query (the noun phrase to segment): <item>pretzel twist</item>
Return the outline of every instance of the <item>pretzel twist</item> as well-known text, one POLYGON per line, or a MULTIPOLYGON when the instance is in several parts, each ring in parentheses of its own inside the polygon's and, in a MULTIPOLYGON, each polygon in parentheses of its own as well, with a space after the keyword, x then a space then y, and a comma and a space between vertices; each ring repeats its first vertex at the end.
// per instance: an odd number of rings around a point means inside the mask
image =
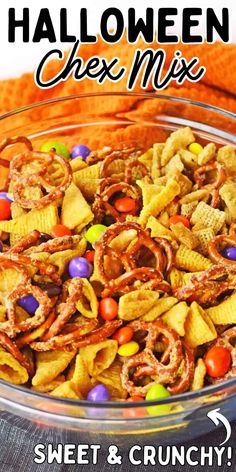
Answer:
POLYGON ((109 201, 116 194, 120 192, 133 199, 135 203, 135 209, 128 214, 135 215, 139 213, 141 206, 141 197, 140 193, 138 189, 132 185, 124 182, 120 182, 114 181, 116 179, 103 179, 100 184, 99 192, 95 196, 95 200, 93 206, 93 212, 95 216, 95 222, 101 222, 105 214, 111 215, 116 221, 121 222, 125 220, 127 216, 127 213, 121 213, 114 208, 113 204, 109 201), (110 182, 114 182, 110 186, 109 185, 110 182))
POLYGON ((44 337, 43 336, 43 341, 46 341, 55 336, 60 332, 67 322, 76 311, 76 304, 80 298, 82 293, 82 283, 80 278, 74 278, 64 283, 62 292, 61 299, 56 309, 57 312, 57 316, 55 320, 51 325, 48 331, 44 337), (69 289, 71 289, 71 293, 69 293, 69 289))
POLYGON ((152 322, 147 322, 135 321, 129 324, 135 331, 143 330, 147 332, 144 349, 139 353, 124 361, 121 377, 123 386, 128 391, 130 395, 140 395, 145 396, 147 392, 154 383, 168 384, 172 384, 175 379, 181 362, 183 358, 182 348, 182 344, 178 334, 159 320, 152 322), (167 348, 159 361, 154 355, 155 343, 160 336, 164 336, 167 348), (152 380, 144 386, 136 385, 135 380, 140 382, 141 377, 151 376, 152 380), (134 368, 133 379, 130 378, 130 373, 134 368))
POLYGON ((235 288, 236 282, 235 278, 236 272, 236 265, 227 265, 219 264, 213 266, 199 274, 195 275, 191 277, 189 282, 185 286, 177 288, 173 290, 173 294, 180 300, 186 300, 194 295, 196 300, 198 291, 202 292, 202 291, 206 292, 208 289, 212 291, 212 298, 214 299, 217 293, 217 296, 224 291, 231 288, 235 288), (225 280, 221 281, 217 280, 224 276, 229 277, 225 280), (233 276, 233 280, 230 279, 231 274, 233 276))
POLYGON ((136 263, 137 252, 141 246, 144 246, 152 252, 155 258, 155 269, 159 274, 159 279, 162 280, 163 259, 161 250, 156 242, 149 236, 148 232, 142 229, 138 224, 130 222, 125 222, 123 223, 117 223, 109 227, 102 235, 100 239, 96 244, 95 249, 95 264, 98 270, 101 281, 106 285, 110 282, 105 273, 104 266, 104 257, 108 251, 112 252, 119 259, 120 259, 125 267, 126 272, 137 268, 137 261, 136 263), (127 249, 123 255, 119 252, 109 248, 109 245, 115 237, 123 231, 133 229, 137 232, 138 239, 127 249))
POLYGON ((46 293, 42 291, 39 287, 30 284, 26 285, 18 285, 16 289, 9 294, 6 298, 5 303, 7 311, 8 322, 0 323, 0 329, 4 331, 4 325, 6 326, 10 325, 15 335, 18 333, 23 332, 30 330, 39 326, 43 323, 51 308, 51 303, 49 298, 46 293), (35 312, 34 316, 27 318, 25 321, 17 322, 16 309, 16 305, 18 300, 23 297, 28 295, 32 294, 37 301, 39 305, 35 312))
POLYGON ((12 354, 15 359, 26 369, 31 378, 34 374, 34 368, 33 364, 18 348, 15 342, 10 339, 5 333, 1 332, 0 333, 0 343, 2 347, 12 354))
POLYGON ((37 151, 30 150, 14 157, 10 164, 10 171, 9 176, 14 183, 13 193, 14 199, 22 208, 31 209, 36 209, 41 208, 51 203, 55 200, 62 197, 72 181, 72 170, 68 161, 64 158, 56 154, 53 150, 49 153, 45 153, 37 151), (62 168, 64 177, 60 185, 56 186, 52 185, 49 180, 47 180, 46 176, 48 168, 53 162, 58 162, 62 168), (45 190, 48 194, 37 200, 27 200, 23 195, 26 186, 39 186, 45 190), (22 176, 22 166, 28 163, 32 163, 34 161, 40 162, 40 166, 36 173, 24 174, 22 176))
POLYGON ((222 234, 224 235, 218 235, 213 238, 208 244, 208 250, 211 260, 217 264, 231 265, 236 267, 236 261, 232 260, 230 260, 222 256, 219 252, 219 247, 221 243, 226 243, 234 247, 236 247, 236 235, 226 235, 222 234))
POLYGON ((194 179, 198 188, 204 188, 208 190, 212 198, 211 205, 213 208, 217 208, 220 198, 219 193, 219 189, 224 183, 226 179, 226 174, 224 166, 218 162, 214 162, 202 166, 195 170, 194 175, 194 179), (204 181, 207 173, 216 170, 216 176, 215 181, 209 184, 204 185, 204 181))
POLYGON ((217 346, 224 347, 230 351, 232 361, 230 369, 223 377, 219 377, 214 379, 211 378, 211 382, 214 383, 222 382, 223 381, 231 378, 235 376, 236 374, 236 348, 233 342, 235 340, 236 336, 236 326, 235 326, 228 329, 221 334, 218 338, 214 344, 214 346, 217 346))
MULTIPOLYGON (((99 178, 101 179, 109 177, 108 170, 110 166, 114 161, 123 160, 125 161, 124 167, 127 164, 125 163, 130 162, 130 159, 134 159, 135 162, 135 166, 139 165, 139 160, 138 162, 136 158, 137 152, 134 148, 125 148, 127 149, 117 150, 113 151, 108 154, 102 162, 99 171, 99 178)), ((134 166, 128 168, 126 172, 126 178, 125 182, 128 183, 130 182, 130 171, 134 166)), ((141 163, 140 166, 143 170, 144 169, 145 165, 141 163)), ((146 171, 147 173, 147 168, 146 171)), ((132 169, 131 172, 132 174, 132 169)))

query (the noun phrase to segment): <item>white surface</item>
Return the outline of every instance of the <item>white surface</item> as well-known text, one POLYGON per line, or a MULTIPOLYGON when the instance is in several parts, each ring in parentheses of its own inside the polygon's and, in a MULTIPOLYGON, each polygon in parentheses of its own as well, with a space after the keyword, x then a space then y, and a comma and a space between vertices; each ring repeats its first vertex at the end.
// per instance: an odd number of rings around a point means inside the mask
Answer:
MULTIPOLYGON (((219 13, 224 6, 230 9, 230 21, 231 41, 236 42, 236 29, 232 26, 236 24, 236 4, 235 0, 200 0, 127 0, 80 0, 17 0, 0 0, 0 40, 2 55, 0 69, 0 79, 13 77, 17 76, 26 71, 31 71, 35 69, 46 52, 56 47, 64 50, 72 47, 72 44, 50 43, 45 39, 39 43, 23 43, 21 29, 17 27, 16 39, 18 40, 14 43, 8 43, 8 11, 10 7, 16 8, 16 12, 20 20, 22 16, 22 9, 28 7, 30 10, 31 39, 33 34, 35 25, 41 8, 49 8, 54 27, 57 37, 59 37, 59 16, 60 8, 67 8, 68 12, 68 33, 76 35, 79 30, 79 9, 84 7, 88 9, 89 27, 89 33, 95 33, 99 31, 99 23, 102 12, 107 8, 114 6, 121 9, 125 19, 128 8, 135 7, 138 16, 143 16, 147 7, 152 7, 156 12, 159 7, 178 7, 180 14, 183 7, 200 7, 204 9, 210 7, 214 8, 216 13, 219 13)), ((181 31, 181 13, 177 19, 176 27, 168 30, 169 34, 175 29, 176 34, 181 31)), ((202 30, 204 33, 204 14, 200 25, 196 32, 202 30)))

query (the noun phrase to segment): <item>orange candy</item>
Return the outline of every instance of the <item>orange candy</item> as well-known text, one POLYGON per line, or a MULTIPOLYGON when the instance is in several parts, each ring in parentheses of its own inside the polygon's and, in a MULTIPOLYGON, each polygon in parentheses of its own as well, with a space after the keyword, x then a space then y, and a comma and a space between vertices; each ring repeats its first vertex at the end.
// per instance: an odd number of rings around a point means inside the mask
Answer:
POLYGON ((132 327, 127 326, 121 328, 113 335, 113 339, 117 341, 119 345, 122 345, 128 342, 132 339, 134 332, 132 327))
POLYGON ((68 236, 72 235, 72 233, 70 229, 66 226, 61 224, 58 224, 53 227, 52 226, 51 232, 51 236, 55 238, 66 236, 68 236))
POLYGON ((131 396, 131 397, 127 399, 127 401, 132 402, 140 401, 144 401, 144 398, 142 396, 138 395, 135 395, 131 396))
POLYGON ((116 318, 118 314, 118 304, 113 298, 109 297, 102 299, 99 304, 99 315, 105 320, 111 321, 112 320, 116 318))
POLYGON ((90 250, 86 251, 86 252, 84 256, 90 263, 93 263, 94 261, 95 251, 91 250, 90 250))
POLYGON ((128 197, 122 197, 124 198, 119 198, 115 201, 114 206, 116 210, 122 213, 128 213, 133 211, 134 209, 135 211, 136 204, 134 200, 132 198, 128 197))
POLYGON ((169 225, 180 223, 182 223, 185 227, 189 229, 190 227, 190 223, 188 218, 182 215, 174 215, 169 218, 169 225))
MULTIPOLYGON (((143 417, 147 416, 147 412, 145 408, 140 408, 136 407, 134 408, 124 409, 124 417, 129 418, 134 418, 143 417)), ((131 402, 130 403, 138 401, 144 401, 144 397, 138 395, 134 395, 127 399, 127 402, 131 402)))
POLYGON ((11 206, 10 202, 4 199, 0 199, 0 221, 6 220, 10 219, 11 215, 11 206))

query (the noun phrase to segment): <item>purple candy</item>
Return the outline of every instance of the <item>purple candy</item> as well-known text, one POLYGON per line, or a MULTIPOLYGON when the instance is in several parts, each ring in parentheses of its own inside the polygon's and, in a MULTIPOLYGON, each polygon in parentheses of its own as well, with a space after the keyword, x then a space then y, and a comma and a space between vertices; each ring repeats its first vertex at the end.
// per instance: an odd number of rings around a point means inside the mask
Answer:
POLYGON ((110 400, 110 394, 107 388, 104 384, 99 384, 94 387, 94 388, 90 390, 87 396, 87 400, 92 401, 106 401, 110 400))
POLYGON ((11 203, 14 201, 10 198, 9 193, 5 192, 0 192, 0 199, 3 199, 11 203))
POLYGON ((222 250, 221 255, 225 258, 227 259, 236 261, 236 247, 229 247, 222 250))
POLYGON ((85 258, 81 257, 76 257, 70 261, 68 268, 68 270, 70 277, 72 277, 89 278, 92 272, 92 265, 85 258))
POLYGON ((18 300, 18 305, 30 314, 33 315, 34 315, 36 311, 39 306, 39 304, 38 302, 33 295, 27 295, 18 300))
POLYGON ((85 162, 87 157, 91 152, 91 150, 86 146, 82 144, 78 144, 72 149, 71 154, 71 159, 73 159, 80 156, 85 162))

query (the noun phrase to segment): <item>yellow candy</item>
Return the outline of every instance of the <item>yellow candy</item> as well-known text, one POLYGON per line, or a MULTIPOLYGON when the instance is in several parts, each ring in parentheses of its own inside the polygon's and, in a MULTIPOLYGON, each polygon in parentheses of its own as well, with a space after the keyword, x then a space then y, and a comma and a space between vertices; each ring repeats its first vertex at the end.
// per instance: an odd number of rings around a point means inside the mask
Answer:
POLYGON ((203 148, 199 143, 195 142, 193 143, 191 143, 188 147, 189 151, 196 155, 199 155, 203 150, 203 148))
POLYGON ((135 354, 139 351, 139 347, 138 343, 134 341, 129 341, 131 342, 128 342, 119 347, 118 352, 118 354, 122 356, 127 357, 131 356, 135 354))

